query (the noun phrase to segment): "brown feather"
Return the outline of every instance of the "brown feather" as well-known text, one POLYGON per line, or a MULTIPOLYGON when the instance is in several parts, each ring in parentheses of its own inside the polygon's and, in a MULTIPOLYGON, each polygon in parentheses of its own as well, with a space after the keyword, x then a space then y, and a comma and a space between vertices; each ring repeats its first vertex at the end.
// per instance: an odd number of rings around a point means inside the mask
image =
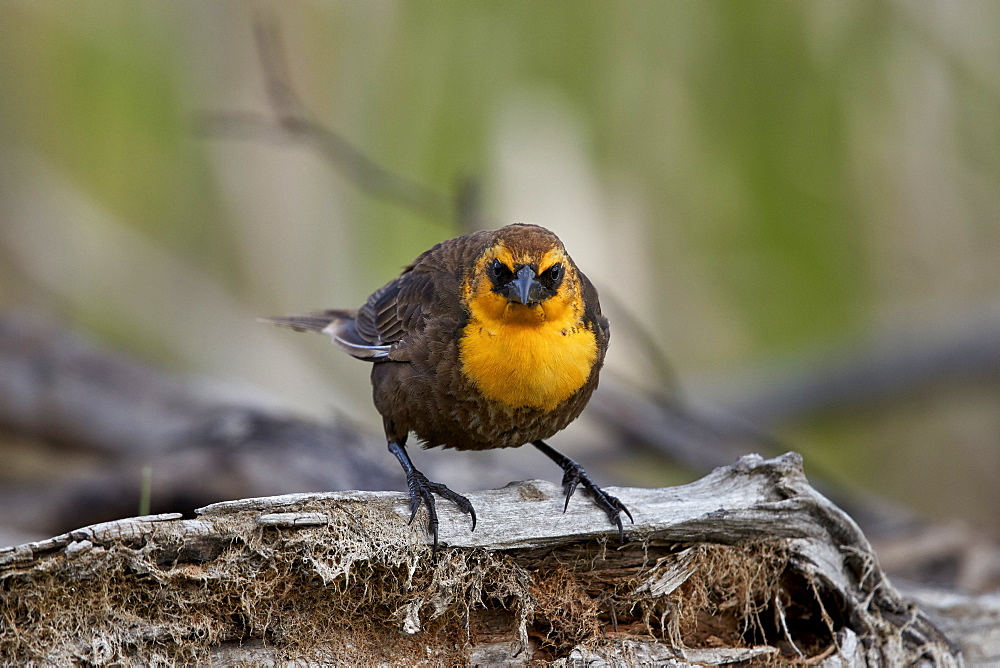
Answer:
POLYGON ((572 269, 580 278, 584 303, 584 324, 592 327, 597 338, 598 356, 584 385, 551 411, 530 407, 513 407, 485 398, 462 372, 458 341, 469 314, 462 297, 462 285, 484 252, 501 238, 508 247, 540 255, 561 243, 555 235, 540 226, 511 225, 496 231, 479 232, 443 242, 420 255, 400 276, 373 293, 358 311, 325 311, 304 316, 267 319, 275 324, 300 330, 328 332, 336 335, 357 346, 388 346, 386 357, 377 357, 352 348, 348 353, 374 362, 372 374, 375 406, 384 419, 388 439, 404 441, 409 432, 413 432, 429 447, 438 446, 462 449, 480 449, 514 447, 552 436, 578 417, 596 387, 609 336, 607 320, 601 313, 596 289, 571 261, 572 269))

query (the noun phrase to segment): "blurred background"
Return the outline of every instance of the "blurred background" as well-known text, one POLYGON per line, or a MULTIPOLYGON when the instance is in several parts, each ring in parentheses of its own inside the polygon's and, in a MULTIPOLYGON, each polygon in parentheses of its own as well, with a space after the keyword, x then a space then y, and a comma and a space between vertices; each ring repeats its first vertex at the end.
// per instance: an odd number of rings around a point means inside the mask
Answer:
MULTIPOLYGON (((741 451, 800 451, 810 478, 907 508, 925 518, 993 536, 1000 527, 1000 4, 940 2, 478 3, 335 2, 229 3, 4 2, 0 3, 0 318, 30 340, 65 336, 185 384, 171 395, 284 412, 350 431, 399 490, 403 479, 381 441, 380 420, 370 402, 367 366, 337 352, 325 340, 259 325, 254 318, 326 307, 355 307, 424 249, 471 226, 531 221, 554 230, 600 290, 614 335, 597 411, 551 442, 596 471, 602 484, 659 486, 689 482, 712 462, 680 457, 612 420, 641 397, 748 438, 719 457, 728 463, 741 451), (268 58, 286 68, 290 86, 311 120, 362 153, 330 153, 273 123, 278 95, 267 84, 268 58), (401 178, 428 190, 415 199, 392 194, 401 178), (254 32, 262 20, 276 37, 269 57, 254 32)), ((121 453, 73 445, 79 428, 47 429, 54 410, 10 384, 3 399, 9 412, 34 401, 33 422, 8 418, 0 437, 0 488, 49 495, 54 485, 105 474, 121 453)), ((533 451, 486 453, 414 452, 415 463, 458 489, 501 486, 516 476, 559 479, 559 471, 533 451)), ((108 423, 138 419, 147 405, 141 373, 128 405, 102 407, 108 423)), ((48 531, 64 526, 29 514, 7 523, 48 531)), ((153 499, 173 465, 160 460, 150 473, 153 499)), ((128 456, 137 467, 149 458, 138 445, 128 456)), ((13 337, 7 353, 22 354, 24 338, 13 337)), ((138 467, 122 475, 138 490, 138 467)))

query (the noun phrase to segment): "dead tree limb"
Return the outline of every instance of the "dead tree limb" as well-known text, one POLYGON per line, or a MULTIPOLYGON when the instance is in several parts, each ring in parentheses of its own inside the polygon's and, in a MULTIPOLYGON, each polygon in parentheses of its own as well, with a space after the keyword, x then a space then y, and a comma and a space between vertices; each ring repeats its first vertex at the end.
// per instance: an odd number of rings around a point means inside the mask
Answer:
POLYGON ((200 510, 197 520, 164 514, 91 526, 43 541, 0 551, 0 659, 7 661, 125 663, 334 661, 352 664, 393 663, 522 665, 534 660, 570 665, 648 662, 676 665, 761 661, 821 665, 959 665, 962 653, 919 608, 904 599, 883 575, 872 549, 855 522, 810 487, 794 452, 768 461, 752 454, 691 484, 671 489, 612 488, 637 518, 623 546, 599 509, 577 497, 563 515, 561 488, 536 480, 469 495, 481 518, 476 532, 469 532, 467 518, 441 503, 443 552, 434 559, 420 518, 409 526, 407 496, 389 491, 301 494, 218 503, 200 510))

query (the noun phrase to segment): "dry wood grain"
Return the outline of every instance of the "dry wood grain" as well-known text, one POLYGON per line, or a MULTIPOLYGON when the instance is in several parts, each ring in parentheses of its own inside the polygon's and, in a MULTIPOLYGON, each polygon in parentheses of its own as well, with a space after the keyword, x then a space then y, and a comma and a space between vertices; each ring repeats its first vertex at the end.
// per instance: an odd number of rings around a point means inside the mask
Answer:
POLYGON ((962 653, 918 607, 902 597, 882 573, 869 544, 855 522, 807 484, 798 454, 766 460, 750 455, 687 486, 661 489, 609 488, 631 508, 636 520, 623 546, 601 512, 579 494, 562 514, 562 490, 551 482, 529 481, 468 495, 480 513, 478 529, 469 532, 468 518, 440 503, 442 554, 432 556, 421 516, 409 526, 406 495, 393 492, 343 492, 246 499, 209 505, 194 520, 164 514, 94 525, 40 542, 0 551, 0 586, 5 598, 0 647, 3 659, 58 663, 82 658, 95 663, 164 661, 277 662, 291 659, 523 665, 535 660, 557 665, 598 665, 642 661, 676 665, 761 661, 825 665, 959 665, 962 653))

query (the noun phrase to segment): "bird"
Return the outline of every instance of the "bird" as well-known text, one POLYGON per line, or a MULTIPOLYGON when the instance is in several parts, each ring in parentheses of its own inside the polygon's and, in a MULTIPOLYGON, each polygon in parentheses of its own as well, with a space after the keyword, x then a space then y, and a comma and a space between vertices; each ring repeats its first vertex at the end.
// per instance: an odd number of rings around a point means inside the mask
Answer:
POLYGON ((282 327, 325 334, 351 356, 370 363, 374 406, 381 416, 388 448, 406 473, 411 524, 422 504, 426 506, 435 555, 438 548, 438 520, 435 495, 451 502, 476 525, 476 511, 468 498, 425 476, 414 465, 405 446, 412 432, 424 446, 472 450, 518 447, 530 443, 561 467, 565 511, 578 484, 617 528, 622 543, 626 542, 621 513, 634 523, 630 510, 617 498, 601 489, 579 464, 544 442, 579 417, 597 386, 610 336, 608 319, 602 314, 597 290, 570 257, 560 239, 545 227, 517 222, 494 230, 481 231, 443 241, 421 254, 396 278, 374 292, 357 310, 329 310, 261 319, 282 327))

